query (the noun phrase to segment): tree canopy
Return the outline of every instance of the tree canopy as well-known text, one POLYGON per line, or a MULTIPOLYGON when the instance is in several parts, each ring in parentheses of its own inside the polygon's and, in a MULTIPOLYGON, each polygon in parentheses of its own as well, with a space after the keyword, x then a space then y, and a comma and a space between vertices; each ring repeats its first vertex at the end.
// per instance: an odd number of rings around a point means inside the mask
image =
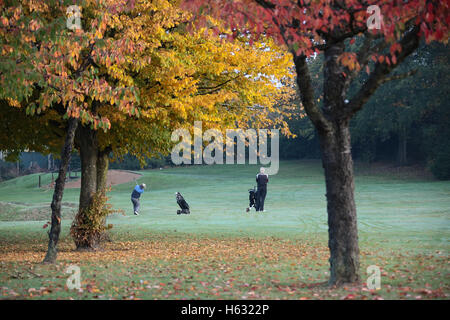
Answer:
POLYGON ((25 138, 16 140, 15 150, 28 149, 39 143, 47 153, 56 145, 60 148, 64 141, 71 143, 63 134, 51 136, 57 128, 77 128, 73 138, 75 148, 80 151, 82 172, 79 213, 71 229, 77 246, 91 245, 91 231, 98 235, 104 225, 103 206, 96 194, 104 192, 109 156, 120 157, 127 153, 137 156, 141 161, 159 153, 168 153, 173 143, 170 139, 171 132, 179 127, 192 128, 193 120, 202 121, 205 128, 221 129, 242 126, 278 125, 289 135, 289 130, 283 118, 290 109, 274 108, 275 104, 291 94, 292 87, 279 85, 293 79, 290 57, 278 47, 270 37, 261 37, 259 41, 251 42, 243 36, 232 43, 225 40, 223 35, 231 32, 219 23, 222 33, 217 35, 208 28, 196 28, 190 33, 185 32, 192 15, 180 8, 178 1, 159 0, 153 1, 139 1, 85 0, 75 10, 69 1, 36 1, 18 0, 2 4, 2 17, 0 29, 2 45, 0 76, 2 107, 24 112, 33 119, 52 119, 47 128, 41 130, 36 126, 37 143, 32 143, 25 138), (81 15, 79 27, 68 29, 68 19, 76 18, 81 15), (80 125, 68 125, 68 119, 79 119, 80 125))
MULTIPOLYGON (((68 4, 57 1, 16 1, 14 5, 4 6, 1 26, 2 38, 2 88, 0 96, 11 105, 24 108, 29 115, 40 115, 56 110, 60 117, 76 117, 93 129, 104 129, 99 138, 104 148, 108 147, 119 156, 129 152, 142 158, 158 152, 167 152, 170 141, 167 137, 174 128, 192 123, 194 119, 203 121, 205 126, 245 125, 250 119, 254 123, 271 121, 267 114, 274 111, 274 103, 288 94, 285 87, 276 85, 284 78, 292 78, 289 57, 277 47, 270 37, 251 44, 243 37, 235 43, 228 42, 204 28, 196 30, 194 35, 186 35, 185 30, 190 15, 178 7, 176 1, 86 1, 82 3, 83 29, 67 30, 65 11, 68 4), (260 106, 257 113, 249 106, 260 106)), ((281 118, 277 118, 287 133, 287 128, 281 118)), ((53 141, 47 138, 40 141, 53 141)))

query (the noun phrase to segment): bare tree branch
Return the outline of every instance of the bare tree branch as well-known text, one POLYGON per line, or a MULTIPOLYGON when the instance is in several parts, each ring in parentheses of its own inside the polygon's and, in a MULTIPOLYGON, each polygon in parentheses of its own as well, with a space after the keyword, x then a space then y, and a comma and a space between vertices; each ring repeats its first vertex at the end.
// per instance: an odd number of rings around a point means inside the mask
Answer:
MULTIPOLYGON (((343 111, 347 117, 350 117, 362 108, 369 98, 384 81, 392 70, 400 64, 403 60, 417 49, 419 45, 419 34, 418 36, 419 27, 414 25, 399 42, 402 48, 401 53, 397 54, 396 57, 397 63, 395 64, 391 63, 390 65, 385 62, 383 63, 377 63, 374 70, 370 75, 368 80, 364 84, 347 105, 343 111)), ((387 56, 392 60, 392 55, 387 56)))
POLYGON ((383 84, 390 81, 395 80, 400 80, 408 77, 413 75, 417 73, 417 69, 415 69, 408 72, 400 74, 393 75, 389 77, 387 77, 381 81, 381 84, 383 84))
POLYGON ((331 128, 331 124, 325 117, 322 111, 319 107, 315 102, 314 97, 314 90, 313 90, 311 78, 305 55, 297 56, 294 53, 294 61, 296 69, 297 75, 297 81, 300 93, 302 103, 308 116, 318 130, 329 131, 331 128))

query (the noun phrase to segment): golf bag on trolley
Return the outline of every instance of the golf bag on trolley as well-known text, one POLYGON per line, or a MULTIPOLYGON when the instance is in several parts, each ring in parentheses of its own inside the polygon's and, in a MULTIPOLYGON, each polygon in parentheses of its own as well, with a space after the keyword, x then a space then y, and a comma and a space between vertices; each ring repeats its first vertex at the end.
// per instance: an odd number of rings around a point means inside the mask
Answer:
POLYGON ((248 190, 249 194, 249 206, 250 207, 246 208, 246 213, 247 211, 248 213, 253 206, 256 210, 257 191, 256 187, 252 188, 254 189, 250 189, 248 190))

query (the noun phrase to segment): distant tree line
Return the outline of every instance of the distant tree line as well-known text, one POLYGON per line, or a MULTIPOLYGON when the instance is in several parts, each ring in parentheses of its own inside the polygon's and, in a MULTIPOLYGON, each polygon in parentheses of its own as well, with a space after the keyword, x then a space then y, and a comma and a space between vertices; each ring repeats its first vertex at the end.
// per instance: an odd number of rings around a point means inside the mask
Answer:
MULTIPOLYGON (((440 44, 435 44, 426 46, 422 46, 403 63, 396 74, 414 73, 412 75, 402 79, 392 81, 380 87, 364 107, 351 122, 352 146, 352 152, 355 159, 367 162, 385 161, 401 166, 415 164, 421 164, 425 166, 439 179, 450 179, 450 115, 449 92, 450 56, 448 46, 440 44)), ((280 143, 280 154, 282 158, 291 159, 320 158, 320 152, 317 135, 308 118, 298 117, 289 121, 291 131, 298 136, 292 139, 282 137, 280 143)), ((317 93, 321 91, 319 85, 322 72, 319 68, 321 64, 315 61, 311 61, 317 93)), ((366 79, 361 78, 362 84, 366 79)))
MULTIPOLYGON (((449 92, 450 56, 448 47, 439 43, 426 46, 422 46, 401 65, 397 73, 402 74, 410 72, 415 74, 403 79, 391 81, 379 88, 366 105, 351 122, 352 144, 352 152, 355 159, 366 162, 389 162, 398 166, 420 164, 426 167, 439 179, 450 179, 450 117, 449 92)), ((296 117, 288 121, 290 129, 298 137, 292 138, 280 137, 280 158, 285 159, 320 159, 320 150, 317 134, 309 119, 299 112, 296 117)), ((32 160, 45 170, 47 165, 47 157, 38 153, 22 152, 18 164, 0 160, 0 178, 3 180, 15 177, 18 171, 22 174, 31 173, 29 164, 32 160)), ((128 154, 110 164, 110 169, 136 170, 157 168, 171 165, 170 155, 157 158, 147 158, 145 166, 141 166, 140 161, 134 156, 128 154)), ((322 92, 320 86, 322 74, 320 61, 310 61, 316 92, 322 92)), ((74 169, 80 168, 80 159, 78 153, 73 154, 70 166, 74 169)), ((54 167, 59 167, 59 159, 53 159, 54 167)))
MULTIPOLYGON (((21 152, 18 161, 12 162, 0 159, 0 181, 14 178, 19 176, 41 172, 56 172, 60 165, 61 160, 50 155, 50 167, 48 157, 38 152, 21 152)), ((169 166, 171 165, 170 156, 162 156, 159 158, 145 158, 146 164, 142 166, 140 162, 134 155, 127 154, 121 159, 117 159, 113 162, 111 162, 110 168, 113 169, 132 170, 151 169, 169 166)), ((69 167, 69 171, 79 171, 81 167, 80 157, 78 152, 73 152, 69 167)))

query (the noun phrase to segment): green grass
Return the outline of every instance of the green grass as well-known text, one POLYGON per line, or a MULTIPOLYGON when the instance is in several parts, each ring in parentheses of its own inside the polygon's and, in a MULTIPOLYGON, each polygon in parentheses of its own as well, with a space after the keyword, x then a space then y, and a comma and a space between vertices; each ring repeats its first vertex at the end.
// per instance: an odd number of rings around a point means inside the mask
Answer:
MULTIPOLYGON (((213 254, 203 261, 192 260, 181 252, 178 257, 161 255, 137 259, 131 264, 118 261, 100 267, 93 261, 81 261, 86 278, 93 279, 92 274, 97 273, 95 288, 100 287, 100 293, 87 290, 78 294, 55 289, 43 298, 67 297, 90 298, 96 296, 121 298, 128 297, 129 288, 138 298, 253 298, 245 284, 255 285, 256 298, 299 298, 303 296, 333 298, 339 298, 353 292, 308 287, 313 283, 324 281, 328 278, 327 222, 324 178, 320 163, 316 161, 287 161, 281 163, 279 173, 270 179, 264 213, 244 213, 248 203, 248 189, 254 185, 258 166, 248 165, 197 166, 140 171, 144 175, 137 181, 146 183, 148 187, 141 200, 141 216, 133 216, 130 195, 134 182, 114 186, 109 195, 114 208, 124 210, 125 215, 115 214, 107 219, 114 225, 110 235, 115 242, 138 241, 143 246, 163 243, 169 252, 179 244, 214 240, 221 244, 249 239, 263 243, 270 240, 275 252, 283 250, 285 241, 299 248, 306 244, 306 256, 287 255, 275 261, 266 262, 257 245, 252 250, 256 267, 247 266, 249 257, 240 257, 237 248, 230 257, 230 274, 220 273, 220 257, 213 254), (176 215, 177 205, 173 194, 180 191, 191 206, 191 215, 176 215), (230 278, 240 284, 228 291, 222 290, 230 278), (202 267, 210 272, 208 276, 198 276, 197 271, 202 267), (171 287, 183 278, 180 291, 171 287), (221 288, 217 297, 212 283, 221 288), (201 291, 198 287, 199 282, 208 283, 201 291), (133 281, 141 289, 131 290, 133 281), (198 290, 189 290, 193 283, 198 290), (151 273, 153 280, 146 280, 151 273)), ((380 265, 386 274, 382 278, 383 288, 379 293, 368 293, 367 299, 380 295, 386 298, 413 298, 420 295, 426 298, 428 294, 420 294, 419 290, 440 290, 447 294, 449 285, 448 255, 450 228, 450 181, 437 181, 412 174, 406 175, 390 171, 378 173, 366 165, 356 165, 356 197, 361 254, 361 273, 365 279, 365 268, 371 264, 380 265), (408 290, 402 291, 405 286, 419 291, 408 296, 408 290), (395 286, 397 290, 390 290, 388 286, 395 286)), ((63 288, 66 277, 54 279, 56 266, 44 266, 34 263, 45 255, 47 235, 42 226, 47 220, 45 213, 52 196, 52 190, 37 189, 37 174, 0 183, 0 257, 14 249, 27 255, 34 251, 39 257, 31 263, 5 261, 0 267, 0 287, 15 288, 20 296, 27 287, 42 287, 63 288), (36 277, 29 273, 30 268, 39 268, 44 277, 36 277)), ((80 189, 66 189, 64 199, 62 242, 69 254, 72 249, 68 232, 73 214, 73 204, 77 203, 80 189)), ((61 260, 61 267, 71 263, 70 258, 61 260)), ((45 176, 43 184, 50 182, 50 176, 45 176)), ((367 293, 358 289, 360 299, 367 293)), ((437 294, 428 297, 447 297, 437 294)))

